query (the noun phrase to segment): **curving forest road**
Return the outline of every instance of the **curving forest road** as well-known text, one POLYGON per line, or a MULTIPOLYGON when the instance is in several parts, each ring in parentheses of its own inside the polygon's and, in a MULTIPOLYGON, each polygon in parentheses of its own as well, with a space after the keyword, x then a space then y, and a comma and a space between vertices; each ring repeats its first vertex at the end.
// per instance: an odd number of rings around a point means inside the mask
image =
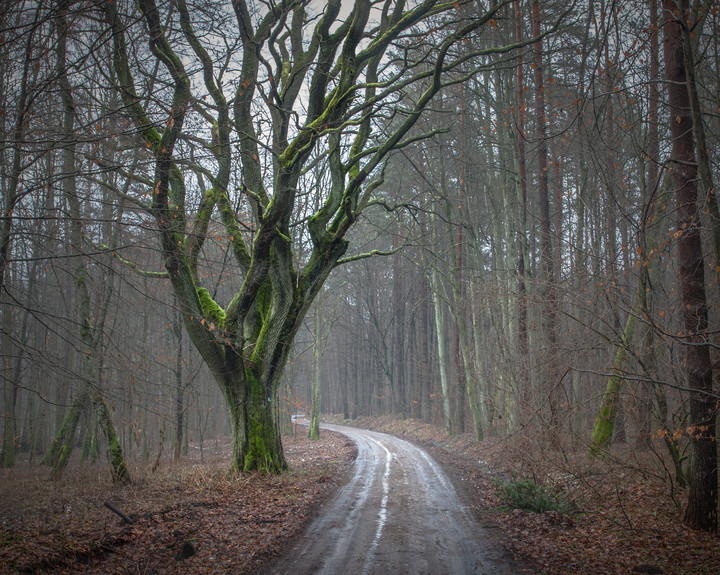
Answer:
POLYGON ((270 568, 269 573, 298 575, 313 574, 344 575, 414 574, 443 575, 471 573, 501 575, 516 573, 507 562, 502 548, 473 519, 469 511, 460 501, 453 486, 442 470, 423 449, 396 437, 371 431, 324 424, 323 428, 345 434, 357 444, 358 453, 352 478, 327 504, 299 541, 270 568))

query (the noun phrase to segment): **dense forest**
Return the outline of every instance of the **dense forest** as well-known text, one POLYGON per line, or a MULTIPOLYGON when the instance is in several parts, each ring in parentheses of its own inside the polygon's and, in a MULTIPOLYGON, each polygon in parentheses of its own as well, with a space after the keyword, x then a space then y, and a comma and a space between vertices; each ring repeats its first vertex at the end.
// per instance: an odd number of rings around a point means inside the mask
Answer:
POLYGON ((449 435, 471 431, 477 438, 523 436, 541 453, 585 452, 603 459, 619 444, 656 454, 657 466, 687 491, 685 521, 690 527, 715 532, 718 520, 717 417, 720 331, 720 215, 715 188, 720 162, 720 8, 711 0, 357 1, 57 0, 5 1, 0 4, 0 183, 1 192, 0 275, 2 467, 13 467, 21 458, 57 479, 72 456, 88 462, 107 456, 111 474, 118 483, 132 481, 125 459, 171 453, 177 459, 221 436, 233 436, 232 469, 286 471, 281 435, 296 414, 308 414, 313 434, 322 413, 345 417, 387 414, 441 424, 449 435))

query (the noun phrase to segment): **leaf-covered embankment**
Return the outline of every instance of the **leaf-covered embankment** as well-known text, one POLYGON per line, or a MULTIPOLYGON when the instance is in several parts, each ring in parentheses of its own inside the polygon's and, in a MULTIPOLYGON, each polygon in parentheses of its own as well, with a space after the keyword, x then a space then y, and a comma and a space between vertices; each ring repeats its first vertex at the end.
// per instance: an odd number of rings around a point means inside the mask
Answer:
POLYGON ((279 476, 257 474, 228 475, 231 443, 216 444, 206 451, 203 463, 197 453, 179 463, 163 460, 155 474, 151 470, 152 462, 131 463, 135 484, 125 488, 114 487, 104 466, 71 466, 62 480, 55 482, 47 481, 47 467, 30 467, 21 461, 13 470, 0 470, 0 573, 158 573, 252 573, 269 557, 283 550, 304 528, 313 517, 319 504, 332 494, 351 466, 356 454, 354 444, 342 435, 323 432, 319 441, 307 440, 301 427, 297 435, 285 437, 284 444, 293 471, 279 476), (135 522, 130 526, 103 505, 107 501, 130 516, 135 522))

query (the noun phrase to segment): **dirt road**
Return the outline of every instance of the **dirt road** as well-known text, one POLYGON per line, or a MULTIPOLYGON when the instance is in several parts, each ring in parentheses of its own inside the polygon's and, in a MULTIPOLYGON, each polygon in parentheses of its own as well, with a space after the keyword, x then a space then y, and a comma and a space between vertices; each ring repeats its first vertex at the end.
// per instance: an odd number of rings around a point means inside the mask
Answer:
POLYGON ((442 470, 424 450, 410 443, 390 435, 327 424, 325 428, 345 434, 357 444, 358 453, 352 478, 321 511, 319 516, 293 548, 271 567, 269 573, 301 575, 309 574, 352 575, 426 574, 430 575, 471 574, 509 575, 516 571, 507 564, 503 550, 473 519, 468 510, 461 503, 453 486, 442 470))

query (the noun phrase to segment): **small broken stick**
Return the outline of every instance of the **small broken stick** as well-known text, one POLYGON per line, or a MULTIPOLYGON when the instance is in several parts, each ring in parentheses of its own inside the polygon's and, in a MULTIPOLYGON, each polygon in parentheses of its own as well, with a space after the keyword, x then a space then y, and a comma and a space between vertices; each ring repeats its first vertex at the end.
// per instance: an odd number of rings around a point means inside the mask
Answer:
POLYGON ((133 524, 135 522, 131 518, 108 501, 105 501, 103 505, 119 516, 126 522, 129 524, 133 524))

